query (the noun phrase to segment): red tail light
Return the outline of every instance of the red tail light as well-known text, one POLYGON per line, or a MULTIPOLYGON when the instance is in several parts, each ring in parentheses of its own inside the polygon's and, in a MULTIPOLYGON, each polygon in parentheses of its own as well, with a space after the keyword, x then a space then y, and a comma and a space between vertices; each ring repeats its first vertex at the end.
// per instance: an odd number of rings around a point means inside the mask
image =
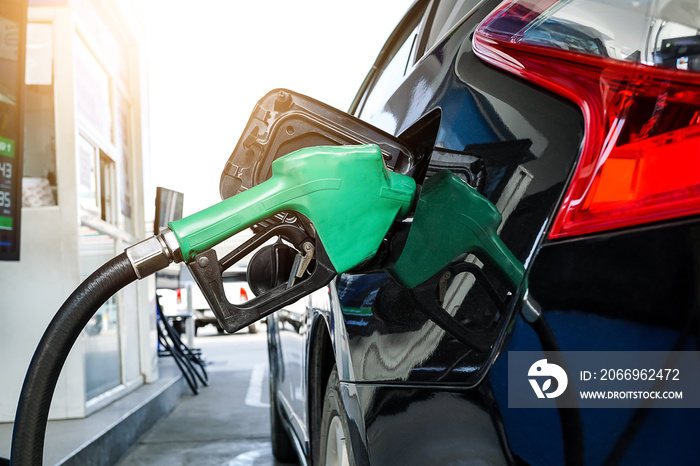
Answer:
POLYGON ((525 0, 505 3, 480 25, 474 37, 473 47, 476 54, 488 62, 575 102, 582 110, 585 122, 585 135, 579 160, 566 194, 554 220, 549 238, 560 238, 647 223, 700 213, 700 75, 689 70, 700 68, 700 36, 679 37, 671 35, 693 30, 667 19, 633 11, 641 3, 625 0, 612 4, 589 0, 566 2, 525 0), (625 23, 637 20, 648 25, 648 35, 636 43, 624 35, 635 29, 625 23), (599 34, 591 18, 599 18, 604 23, 599 34), (629 13, 615 18, 609 11, 616 8, 629 13), (633 43, 625 50, 625 40, 633 43))
POLYGON ((242 286, 240 289, 240 301, 243 302, 247 301, 249 299, 246 291, 242 286))
POLYGON ((182 302, 182 290, 178 288, 177 290, 176 288, 176 302, 177 304, 181 304, 182 302))

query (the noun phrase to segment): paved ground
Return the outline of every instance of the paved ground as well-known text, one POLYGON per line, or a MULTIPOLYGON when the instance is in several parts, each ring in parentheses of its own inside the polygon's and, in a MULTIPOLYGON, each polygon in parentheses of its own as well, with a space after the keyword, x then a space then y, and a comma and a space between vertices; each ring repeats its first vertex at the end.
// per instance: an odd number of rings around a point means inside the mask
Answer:
POLYGON ((233 335, 218 335, 212 326, 201 328, 194 347, 201 348, 208 363, 209 386, 201 388, 199 396, 186 395, 172 413, 157 424, 131 451, 118 466, 163 466, 194 465, 259 466, 280 465, 272 457, 269 439, 269 415, 268 372, 265 327, 256 335, 241 333, 233 335))

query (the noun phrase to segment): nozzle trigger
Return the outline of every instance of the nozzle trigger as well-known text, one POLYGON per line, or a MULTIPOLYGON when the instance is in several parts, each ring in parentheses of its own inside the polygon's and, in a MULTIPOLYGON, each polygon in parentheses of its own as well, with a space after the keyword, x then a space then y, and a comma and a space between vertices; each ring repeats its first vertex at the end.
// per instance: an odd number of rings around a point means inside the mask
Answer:
POLYGON ((311 242, 305 242, 302 246, 301 250, 295 257, 294 261, 287 285, 288 289, 292 287, 297 278, 302 278, 314 257, 315 248, 311 242))
POLYGON ((211 249, 196 255, 187 265, 192 274, 223 329, 230 333, 242 329, 291 303, 328 284, 337 274, 322 244, 317 236, 311 238, 296 226, 281 224, 273 227, 253 237, 241 246, 219 261, 215 251, 211 249), (296 245, 301 244, 305 254, 299 258, 298 265, 292 269, 291 276, 295 277, 291 287, 288 282, 275 287, 247 302, 236 304, 229 303, 224 291, 222 276, 224 270, 263 244, 272 236, 281 236, 296 245), (309 277, 297 282, 298 274, 303 277, 311 261, 315 257, 315 265, 309 277))

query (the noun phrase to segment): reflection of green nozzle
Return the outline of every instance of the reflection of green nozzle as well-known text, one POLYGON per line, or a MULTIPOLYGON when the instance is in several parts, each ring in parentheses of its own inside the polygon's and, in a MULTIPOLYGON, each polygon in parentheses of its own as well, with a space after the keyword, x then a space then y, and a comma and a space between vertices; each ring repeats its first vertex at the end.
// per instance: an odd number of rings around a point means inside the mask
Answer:
POLYGON ((494 266, 500 277, 514 290, 519 284, 524 274, 522 265, 498 237, 497 230, 501 222, 501 215, 493 204, 466 183, 447 170, 443 170, 426 181, 417 203, 415 215, 406 244, 391 272, 406 286, 412 288, 422 283, 463 253, 473 253, 482 260, 494 266))
POLYGON ((188 263, 195 255, 208 249, 249 226, 282 211, 289 210, 299 212, 311 220, 336 271, 343 272, 374 256, 395 218, 408 213, 415 191, 415 181, 410 177, 388 171, 385 166, 378 145, 315 147, 298 150, 272 162, 272 177, 268 180, 197 213, 169 224, 178 240, 183 258, 188 263))

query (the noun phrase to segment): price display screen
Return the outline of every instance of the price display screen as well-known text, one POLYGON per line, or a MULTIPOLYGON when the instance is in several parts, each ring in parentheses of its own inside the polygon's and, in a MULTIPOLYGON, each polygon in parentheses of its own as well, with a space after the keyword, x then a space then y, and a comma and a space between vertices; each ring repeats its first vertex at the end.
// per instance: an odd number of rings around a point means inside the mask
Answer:
POLYGON ((7 138, 0 137, 0 247, 7 253, 14 244, 16 223, 15 222, 15 209, 13 207, 15 203, 22 200, 16 199, 15 180, 16 171, 15 162, 15 141, 7 138))
POLYGON ((26 15, 27 5, 25 0, 1 0, 0 5, 0 260, 19 260, 22 168, 22 153, 21 149, 22 125, 21 103, 24 80, 26 15))

